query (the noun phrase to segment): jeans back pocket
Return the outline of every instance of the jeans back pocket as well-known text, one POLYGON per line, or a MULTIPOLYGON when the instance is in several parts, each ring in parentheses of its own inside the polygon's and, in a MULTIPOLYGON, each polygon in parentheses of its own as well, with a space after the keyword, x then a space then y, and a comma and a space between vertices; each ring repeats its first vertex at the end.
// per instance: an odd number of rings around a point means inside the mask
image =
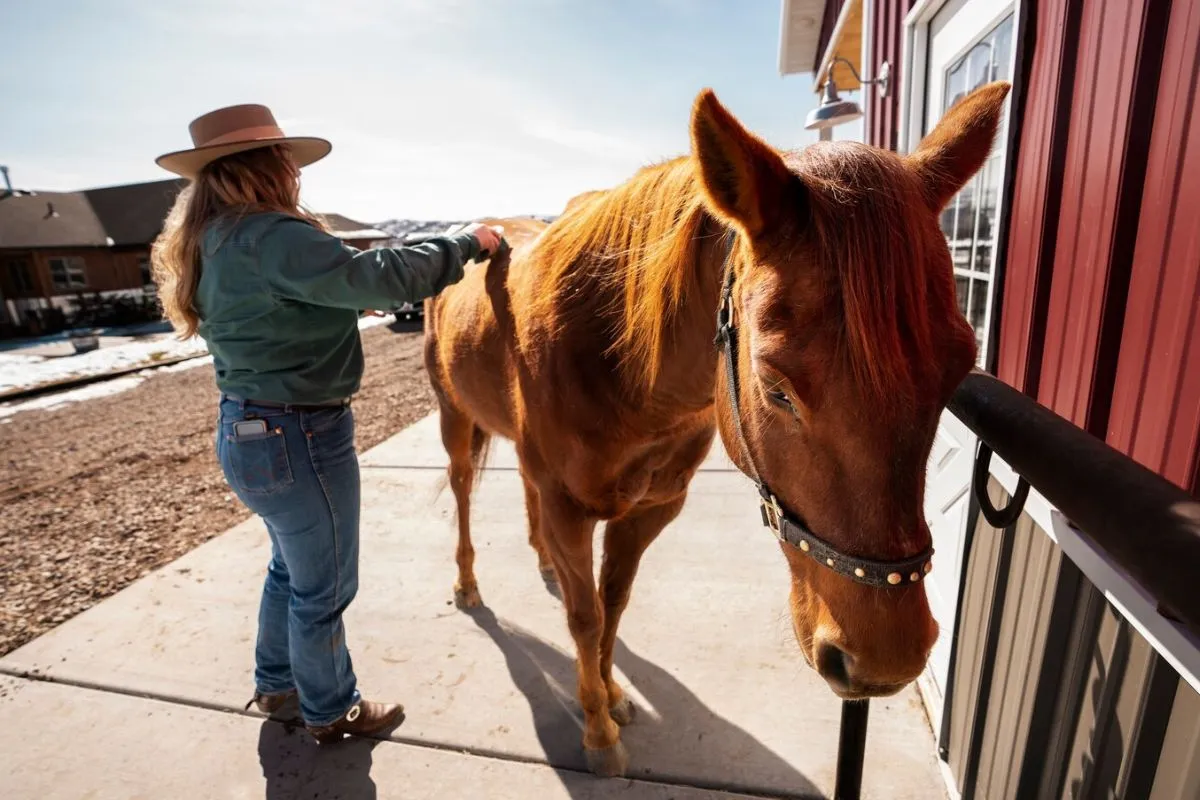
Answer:
POLYGON ((291 485, 293 480, 283 428, 276 427, 264 433, 245 434, 241 435, 227 434, 224 448, 227 474, 236 489, 249 493, 260 494, 270 493, 291 485))

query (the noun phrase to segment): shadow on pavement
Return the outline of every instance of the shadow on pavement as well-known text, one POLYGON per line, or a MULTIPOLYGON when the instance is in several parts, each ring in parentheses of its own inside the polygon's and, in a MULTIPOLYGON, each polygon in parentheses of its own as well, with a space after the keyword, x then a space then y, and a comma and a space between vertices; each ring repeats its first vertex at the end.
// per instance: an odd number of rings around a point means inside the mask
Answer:
MULTIPOLYGON (((642 706, 632 725, 623 729, 622 738, 630 752, 629 778, 644 778, 726 790, 766 793, 773 797, 822 798, 822 794, 804 775, 745 730, 709 709, 699 697, 665 670, 633 653, 618 639, 615 663, 652 708, 652 713, 642 706), (691 768, 719 764, 721 777, 698 780, 691 768), (654 764, 670 752, 672 764, 654 764)), ((468 611, 474 622, 492 639, 503 655, 514 683, 528 701, 540 744, 551 767, 583 771, 587 769, 581 746, 583 719, 576 697, 575 656, 509 622, 500 620, 486 607, 468 611)), ((579 782, 563 780, 570 795, 578 796, 579 782)))
POLYGON ((377 788, 370 774, 373 762, 372 751, 380 742, 372 739, 349 737, 335 744, 319 747, 313 738, 297 725, 267 719, 261 726, 258 746, 259 758, 266 784, 265 800, 291 800, 298 798, 317 800, 374 800, 377 796, 377 788))

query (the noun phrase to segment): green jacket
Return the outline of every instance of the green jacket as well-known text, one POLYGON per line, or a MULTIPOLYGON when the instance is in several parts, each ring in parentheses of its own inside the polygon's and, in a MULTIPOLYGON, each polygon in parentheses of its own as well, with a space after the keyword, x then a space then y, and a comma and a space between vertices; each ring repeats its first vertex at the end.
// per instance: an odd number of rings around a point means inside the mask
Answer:
POLYGON ((210 224, 202 242, 202 272, 194 302, 201 320, 198 331, 214 358, 217 386, 222 392, 253 400, 301 404, 319 404, 351 396, 359 389, 363 367, 363 354, 357 323, 359 310, 393 308, 405 302, 416 304, 462 279, 464 263, 479 256, 478 240, 471 234, 437 238, 417 245, 360 251, 298 219, 279 213, 254 213, 235 221, 210 224))

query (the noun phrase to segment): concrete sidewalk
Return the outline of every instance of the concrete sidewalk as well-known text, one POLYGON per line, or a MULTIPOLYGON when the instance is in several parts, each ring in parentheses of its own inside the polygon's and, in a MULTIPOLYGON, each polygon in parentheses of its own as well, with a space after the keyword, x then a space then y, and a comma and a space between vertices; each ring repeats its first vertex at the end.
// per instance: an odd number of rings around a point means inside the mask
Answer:
MULTIPOLYGON (((318 752, 307 734, 241 711, 252 692, 252 651, 258 598, 269 548, 257 519, 238 526, 0 661, 0 749, 4 798, 212 797, 603 798, 827 797, 832 795, 840 704, 797 654, 786 612, 788 574, 778 548, 758 519, 752 486, 716 451, 694 481, 687 508, 645 557, 622 628, 616 664, 640 714, 623 735, 631 756, 629 779, 602 781, 585 774, 570 639, 560 603, 545 589, 527 540, 523 496, 511 446, 498 442, 472 507, 478 572, 485 608, 467 615, 452 605, 454 535, 450 491, 437 495, 445 461, 434 418, 426 419, 365 454, 360 593, 346 616, 349 644, 364 695, 405 702, 408 719, 387 742, 352 741, 318 752)), ((864 796, 891 800, 943 798, 933 739, 914 689, 872 705, 864 796)))

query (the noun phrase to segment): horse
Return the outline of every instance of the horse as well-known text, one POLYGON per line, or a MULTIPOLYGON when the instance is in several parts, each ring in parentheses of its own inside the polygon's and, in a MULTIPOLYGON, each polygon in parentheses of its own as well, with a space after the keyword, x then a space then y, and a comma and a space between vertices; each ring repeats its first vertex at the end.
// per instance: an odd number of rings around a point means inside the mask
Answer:
POLYGON ((764 523, 776 534, 790 573, 790 617, 801 655, 842 699, 893 695, 921 674, 938 633, 921 580, 931 567, 931 537, 923 515, 925 472, 940 413, 976 361, 976 336, 958 307, 949 249, 937 221, 942 210, 983 164, 993 144, 1009 85, 999 81, 979 88, 956 103, 910 155, 848 142, 823 142, 790 152, 777 150, 746 129, 708 88, 699 93, 691 109, 689 154, 642 168, 620 186, 579 195, 550 226, 526 223, 504 250, 426 304, 425 362, 437 399, 458 528, 456 601, 467 610, 481 604, 470 532, 470 496, 493 436, 514 442, 526 501, 530 541, 542 569, 555 577, 577 651, 578 697, 585 719, 582 742, 590 770, 601 776, 623 775, 629 759, 619 733, 636 711, 612 675, 614 643, 642 554, 684 506, 689 484, 718 434, 733 464, 759 485, 764 523), (598 587, 592 541, 598 521, 606 522, 598 587))

